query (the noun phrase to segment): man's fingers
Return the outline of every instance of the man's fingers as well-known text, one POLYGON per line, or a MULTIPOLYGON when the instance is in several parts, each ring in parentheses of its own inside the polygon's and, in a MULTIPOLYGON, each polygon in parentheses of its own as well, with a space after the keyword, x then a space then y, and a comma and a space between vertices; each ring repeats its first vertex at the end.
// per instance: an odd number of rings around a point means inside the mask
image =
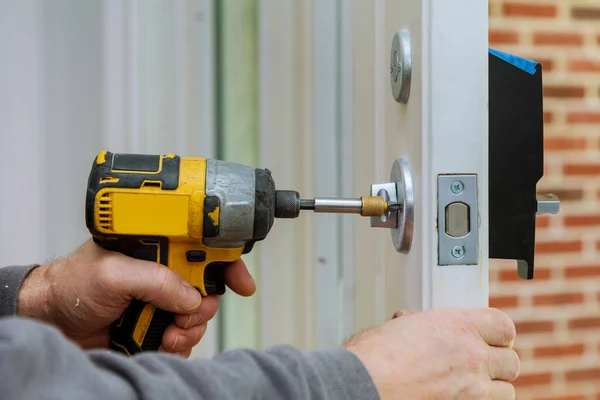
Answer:
POLYGON ((518 377, 520 369, 520 362, 517 353, 512 349, 504 347, 505 348, 495 347, 488 347, 489 354, 488 361, 488 370, 491 380, 499 380, 508 382, 512 382, 518 377))
POLYGON ((507 314, 499 310, 491 308, 482 308, 480 309, 474 309, 466 310, 470 323, 474 326, 483 340, 491 346, 506 347, 512 347, 516 336, 516 329, 514 323, 507 314))
POLYGON ((190 357, 192 351, 191 347, 190 349, 183 351, 175 353, 176 354, 181 357, 186 358, 186 359, 190 357))
MULTIPOLYGON (((177 326, 183 329, 188 329, 194 326, 200 325, 202 323, 206 322, 206 321, 201 311, 196 311, 191 314, 177 314, 174 321, 177 326)), ((204 298, 201 305, 205 304, 205 300, 204 298)))
POLYGON ((173 355, 177 355, 184 358, 189 358, 191 354, 192 350, 191 348, 180 352, 170 352, 165 349, 164 346, 161 345, 158 350, 159 353, 168 353, 173 355))
POLYGON ((163 337, 162 346, 164 350, 170 353, 176 353, 188 350, 198 344, 206 331, 207 327, 206 323, 187 329, 183 329, 173 324, 166 329, 163 337))
POLYGON ((191 314, 177 314, 175 317, 175 324, 181 328, 188 329, 194 326, 210 321, 215 316, 219 306, 220 300, 220 296, 214 295, 209 295, 203 299, 201 304, 195 312, 191 314))
POLYGON ((197 309, 201 302, 201 294, 178 274, 167 267, 156 263, 129 258, 119 254, 110 258, 105 261, 104 273, 111 282, 111 286, 122 292, 127 293, 132 297, 152 304, 159 308, 176 313, 190 313, 197 309))
POLYGON ((203 314, 204 321, 208 322, 213 319, 216 314, 219 307, 220 301, 220 296, 216 295, 210 295, 205 297, 197 311, 203 314))
POLYGON ((491 384, 488 399, 491 400, 512 400, 516 399, 516 395, 514 386, 508 382, 500 381, 492 381, 491 384))
POLYGON ((232 291, 241 296, 247 297, 253 295, 256 290, 256 285, 244 262, 240 259, 228 265, 225 271, 225 283, 232 291))

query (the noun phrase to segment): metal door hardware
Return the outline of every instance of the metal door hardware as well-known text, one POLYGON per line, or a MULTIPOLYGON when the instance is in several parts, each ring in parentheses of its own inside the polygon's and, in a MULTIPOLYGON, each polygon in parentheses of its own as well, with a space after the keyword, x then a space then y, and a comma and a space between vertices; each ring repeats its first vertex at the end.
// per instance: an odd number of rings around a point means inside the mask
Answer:
POLYGON ((478 238, 477 175, 438 175, 438 265, 473 265, 478 264, 479 258, 478 238))
POLYGON ((536 215, 559 212, 560 202, 556 195, 538 195, 536 187, 544 172, 543 157, 543 112, 542 67, 540 63, 490 49, 489 56, 489 258, 517 260, 518 275, 525 279, 533 279, 534 273, 535 230, 536 215))
POLYGON ((537 210, 536 215, 549 214, 557 214, 560 209, 560 201, 556 195, 550 194, 541 195, 543 194, 537 194, 536 198, 537 204, 537 210))
POLYGON ((371 226, 376 227, 391 228, 392 243, 397 251, 405 254, 409 252, 411 246, 412 240, 414 221, 414 199, 412 179, 410 173, 410 163, 404 158, 399 158, 393 163, 390 175, 390 182, 379 184, 375 184, 371 186, 371 196, 383 196, 388 203, 388 212, 384 215, 380 217, 371 217, 371 226))
POLYGON ((411 47, 410 35, 408 30, 401 30, 396 32, 393 38, 390 54, 390 76, 392 93, 395 100, 400 103, 407 104, 410 92, 412 70, 411 47))

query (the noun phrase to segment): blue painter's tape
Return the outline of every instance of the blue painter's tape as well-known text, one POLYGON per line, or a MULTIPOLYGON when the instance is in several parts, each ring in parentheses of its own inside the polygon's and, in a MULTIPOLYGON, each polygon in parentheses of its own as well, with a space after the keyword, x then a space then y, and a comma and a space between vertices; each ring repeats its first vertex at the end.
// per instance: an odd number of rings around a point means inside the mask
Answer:
POLYGON ((536 71, 536 67, 539 63, 531 60, 520 57, 507 53, 492 49, 489 49, 489 53, 490 53, 507 62, 511 64, 532 75, 534 75, 536 71))

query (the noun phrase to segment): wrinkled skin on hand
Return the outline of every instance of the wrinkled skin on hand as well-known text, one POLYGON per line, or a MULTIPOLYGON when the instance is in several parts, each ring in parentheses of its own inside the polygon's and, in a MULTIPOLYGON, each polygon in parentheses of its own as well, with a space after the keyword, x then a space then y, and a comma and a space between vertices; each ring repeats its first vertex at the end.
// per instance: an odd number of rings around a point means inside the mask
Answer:
POLYGON ((414 313, 403 311, 397 311, 389 322, 358 334, 342 345, 360 358, 372 378, 383 400, 397 399, 458 400, 510 400, 515 398, 515 391, 511 382, 517 378, 520 366, 518 356, 512 348, 516 335, 515 326, 508 316, 497 309, 439 309, 414 313))
MULTIPOLYGON (((119 318, 133 298, 151 303, 157 307, 176 313, 175 320, 165 331, 160 351, 178 354, 185 357, 190 355, 192 347, 199 343, 207 328, 208 323, 218 311, 220 297, 213 295, 204 298, 179 275, 168 268, 157 263, 133 259, 118 253, 106 251, 95 244, 91 239, 68 257, 34 269, 24 280, 18 299, 18 314, 38 319, 54 325, 83 348, 109 348, 109 329, 112 322, 119 318)), ((225 274, 227 286, 234 292, 243 296, 251 296, 255 291, 255 283, 243 262, 239 260, 229 265, 225 274)))

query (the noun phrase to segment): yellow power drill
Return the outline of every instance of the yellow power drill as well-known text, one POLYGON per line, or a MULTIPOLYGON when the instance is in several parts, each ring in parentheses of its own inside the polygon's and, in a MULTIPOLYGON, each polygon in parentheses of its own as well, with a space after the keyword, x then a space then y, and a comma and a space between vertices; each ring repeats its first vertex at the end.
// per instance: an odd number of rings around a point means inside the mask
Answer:
MULTIPOLYGON (((270 171, 213 159, 180 157, 176 155, 121 154, 101 151, 94 160, 88 181, 86 201, 86 224, 96 243, 107 250, 119 252, 134 258, 161 263, 177 272, 204 296, 225 293, 224 272, 225 266, 251 251, 255 243, 266 238, 276 218, 297 218, 302 209, 320 212, 355 213, 365 216, 382 216, 398 205, 389 205, 381 196, 367 196, 355 199, 322 198, 302 199, 297 191, 276 190, 270 171)), ((157 351, 160 345, 164 331, 173 320, 174 314, 135 299, 119 319, 111 325, 111 349, 131 355, 143 351, 157 351)))

